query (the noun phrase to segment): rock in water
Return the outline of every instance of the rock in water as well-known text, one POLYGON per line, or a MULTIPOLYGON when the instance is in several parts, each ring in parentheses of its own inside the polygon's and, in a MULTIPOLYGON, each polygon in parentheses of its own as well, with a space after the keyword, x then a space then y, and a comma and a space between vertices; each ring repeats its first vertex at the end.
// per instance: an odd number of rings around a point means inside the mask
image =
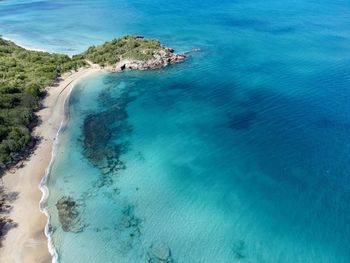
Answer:
POLYGON ((166 244, 162 243, 158 243, 160 244, 153 245, 151 249, 152 254, 157 258, 161 260, 167 260, 170 255, 170 251, 169 247, 166 244))
POLYGON ((72 200, 74 199, 70 197, 62 197, 61 199, 57 201, 56 206, 56 207, 58 211, 59 220, 61 224, 62 228, 65 232, 80 232, 82 231, 84 226, 81 224, 80 215, 78 208, 79 206, 76 201, 72 200))
POLYGON ((151 263, 173 263, 173 260, 171 255, 171 251, 169 247, 164 243, 156 243, 151 246, 148 255, 148 262, 151 263))

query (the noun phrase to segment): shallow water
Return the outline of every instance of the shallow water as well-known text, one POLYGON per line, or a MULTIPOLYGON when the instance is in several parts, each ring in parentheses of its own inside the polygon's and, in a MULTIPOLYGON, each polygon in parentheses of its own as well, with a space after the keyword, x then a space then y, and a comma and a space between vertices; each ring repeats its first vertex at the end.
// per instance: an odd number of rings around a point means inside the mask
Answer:
POLYGON ((82 81, 73 91, 69 104, 69 120, 59 139, 59 145, 48 183, 50 194, 48 207, 52 216, 53 238, 61 262, 145 262, 152 254, 151 247, 164 242, 170 249, 175 262, 350 262, 350 138, 349 45, 350 31, 348 22, 350 6, 346 1, 221 1, 217 3, 206 1, 91 1, 5 1, 0 4, 0 33, 28 46, 72 54, 83 51, 86 47, 125 34, 138 34, 157 38, 181 52, 200 47, 188 61, 165 69, 146 72, 128 72, 121 74, 102 74, 82 81), (64 232, 59 221, 55 203, 64 196, 71 196, 78 203, 80 233, 64 232), (116 167, 112 172, 105 166, 116 167))

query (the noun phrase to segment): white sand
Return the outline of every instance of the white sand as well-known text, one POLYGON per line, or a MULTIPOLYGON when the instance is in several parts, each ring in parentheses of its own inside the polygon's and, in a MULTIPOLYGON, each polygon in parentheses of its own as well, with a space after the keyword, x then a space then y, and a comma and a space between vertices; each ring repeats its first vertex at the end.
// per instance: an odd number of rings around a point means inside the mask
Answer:
POLYGON ((60 126, 65 117, 65 100, 70 93, 71 89, 78 81, 87 76, 101 71, 100 67, 92 64, 90 67, 81 69, 77 72, 64 75, 58 87, 49 87, 48 94, 44 101, 44 107, 38 114, 42 122, 35 130, 34 133, 42 138, 37 148, 27 161, 24 162, 24 167, 6 173, 3 179, 5 188, 9 191, 14 191, 19 193, 18 199, 12 203, 13 207, 9 217, 15 221, 19 226, 9 231, 0 250, 0 262, 7 263, 34 263, 51 262, 51 256, 48 250, 48 241, 44 233, 44 229, 47 222, 47 217, 39 210, 39 203, 42 197, 42 193, 39 188, 39 184, 50 162, 54 140, 60 126))

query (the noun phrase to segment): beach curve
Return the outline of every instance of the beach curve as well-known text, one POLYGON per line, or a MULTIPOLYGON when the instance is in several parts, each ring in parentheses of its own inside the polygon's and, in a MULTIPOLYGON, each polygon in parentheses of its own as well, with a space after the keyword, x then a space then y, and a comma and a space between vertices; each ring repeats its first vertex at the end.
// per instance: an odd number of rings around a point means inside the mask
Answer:
POLYGON ((91 65, 88 67, 79 69, 77 72, 64 74, 56 87, 49 87, 47 96, 43 102, 44 106, 38 113, 41 123, 35 128, 34 135, 40 137, 41 141, 28 159, 24 161, 22 167, 7 172, 3 177, 3 185, 9 191, 18 193, 18 197, 13 204, 13 210, 8 215, 19 225, 8 233, 0 250, 0 256, 3 261, 9 263, 26 262, 31 263, 52 262, 56 262, 57 256, 54 248, 51 243, 51 239, 49 233, 49 216, 44 206, 44 204, 48 196, 48 190, 45 185, 55 153, 55 147, 60 130, 63 126, 66 118, 65 104, 72 90, 77 83, 84 78, 102 71, 99 65, 91 65))

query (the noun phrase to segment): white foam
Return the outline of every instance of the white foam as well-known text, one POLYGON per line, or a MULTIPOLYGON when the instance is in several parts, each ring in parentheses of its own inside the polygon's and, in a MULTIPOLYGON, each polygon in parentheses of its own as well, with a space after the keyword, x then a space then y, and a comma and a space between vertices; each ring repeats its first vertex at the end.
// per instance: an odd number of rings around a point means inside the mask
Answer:
POLYGON ((59 142, 58 138, 59 138, 60 133, 65 124, 67 113, 66 103, 75 85, 74 83, 70 89, 64 101, 65 113, 65 118, 62 120, 58 130, 55 136, 52 149, 51 158, 50 162, 46 170, 44 175, 39 184, 39 188, 42 192, 42 196, 39 205, 39 210, 47 216, 47 221, 44 232, 48 240, 48 250, 52 257, 52 263, 59 263, 59 257, 56 249, 53 242, 52 235, 49 228, 50 222, 50 216, 48 211, 45 206, 49 196, 49 190, 46 184, 49 175, 51 170, 54 159, 56 155, 56 150, 58 146, 59 142))
POLYGON ((17 40, 13 40, 9 38, 5 37, 1 35, 0 35, 2 39, 13 42, 14 43, 18 46, 19 46, 27 50, 34 51, 42 52, 46 52, 51 53, 47 51, 48 50, 36 48, 29 46, 25 45, 19 41, 17 40))

